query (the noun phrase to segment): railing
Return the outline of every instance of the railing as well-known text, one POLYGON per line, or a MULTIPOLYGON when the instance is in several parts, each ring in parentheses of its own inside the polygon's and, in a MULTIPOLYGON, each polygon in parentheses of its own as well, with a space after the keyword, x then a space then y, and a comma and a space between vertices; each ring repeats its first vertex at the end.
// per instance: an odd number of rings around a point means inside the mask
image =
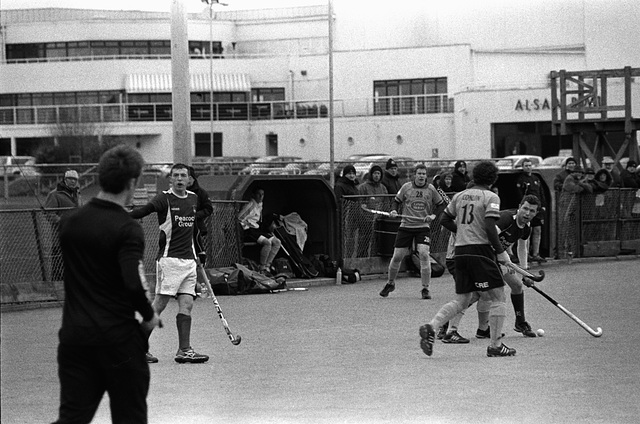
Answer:
MULTIPOLYGON (((172 103, 121 103, 112 104, 53 105, 0 107, 0 125, 30 125, 82 123, 149 122, 172 121, 172 103)), ((210 103, 191 103, 191 121, 260 120, 328 118, 328 100, 306 100, 304 101, 284 101, 249 103, 214 103, 212 108, 210 103)), ((343 99, 334 101, 334 117, 342 117, 453 113, 453 100, 446 94, 438 95, 395 96, 373 98, 343 99)))

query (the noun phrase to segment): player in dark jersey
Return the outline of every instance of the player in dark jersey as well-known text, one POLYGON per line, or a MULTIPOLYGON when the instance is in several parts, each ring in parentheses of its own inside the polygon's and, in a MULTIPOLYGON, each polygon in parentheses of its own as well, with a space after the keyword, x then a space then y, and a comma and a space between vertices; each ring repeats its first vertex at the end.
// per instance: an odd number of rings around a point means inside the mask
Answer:
POLYGON ((113 422, 147 423, 147 397, 150 380, 149 367, 144 357, 148 347, 145 333, 161 323, 149 302, 144 274, 140 272, 144 251, 144 235, 140 224, 129 217, 124 208, 132 200, 143 165, 143 158, 134 148, 120 145, 102 154, 98 168, 100 192, 83 207, 63 217, 60 224, 60 240, 65 268, 64 285, 66 294, 59 337, 58 357, 60 386, 60 402, 58 423, 86 423, 91 422, 106 390, 108 394, 113 422), (136 311, 142 316, 142 323, 135 319, 136 311))
POLYGON ((492 357, 512 356, 516 354, 515 349, 509 348, 501 342, 502 329, 506 313, 506 300, 502 273, 498 263, 510 265, 510 259, 499 239, 496 224, 500 216, 500 197, 489 189, 497 181, 498 169, 492 161, 482 161, 473 168, 474 186, 456 194, 446 208, 441 221, 444 227, 456 233, 455 250, 455 276, 456 298, 442 306, 430 322, 420 327, 421 347, 427 356, 432 356, 435 330, 468 306, 474 292, 481 292, 480 297, 491 302, 489 314, 491 338, 491 343, 487 350, 487 356, 492 357))
POLYGON ((398 208, 402 203, 403 207, 403 217, 395 239, 394 252, 388 268, 388 279, 379 296, 386 297, 395 289, 395 282, 402 260, 409 252, 415 241, 420 260, 420 272, 422 283, 421 299, 432 299, 429 290, 431 273, 430 254, 430 222, 443 210, 444 202, 440 194, 433 185, 427 182, 427 169, 425 165, 420 164, 415 167, 415 176, 414 181, 405 183, 396 194, 390 214, 391 217, 396 217, 398 208))
MULTIPOLYGON (((196 221, 196 211, 198 204, 198 199, 196 194, 186 189, 189 182, 188 166, 183 164, 175 164, 170 171, 170 189, 160 193, 144 206, 135 209, 130 213, 132 217, 138 219, 153 213, 157 213, 160 231, 158 256, 156 266, 157 271, 155 297, 152 305, 159 316, 172 298, 177 297, 178 303, 178 313, 176 318, 179 346, 174 360, 179 363, 205 363, 210 357, 195 352, 190 343, 191 321, 191 313, 196 295, 195 288, 197 279, 196 274, 196 253, 194 243, 194 228, 196 221)), ((159 360, 148 352, 147 361, 153 363, 159 360)))
MULTIPOLYGON (((505 250, 517 242, 518 252, 519 257, 524 257, 522 266, 527 268, 527 259, 526 255, 527 247, 526 241, 531 233, 530 223, 537 213, 540 203, 539 199, 532 195, 526 195, 522 200, 515 214, 511 211, 501 211, 497 222, 498 236, 502 245, 505 250)), ((511 297, 516 319, 514 330, 521 333, 527 337, 536 337, 525 317, 523 283, 515 274, 513 270, 503 268, 503 278, 511 290, 511 297)), ((470 305, 477 301, 479 327, 476 333, 477 338, 490 338, 489 319, 489 306, 487 302, 479 299, 479 295, 473 294, 470 305)), ((468 340, 457 333, 457 329, 464 313, 463 311, 450 320, 446 335, 442 340, 446 343, 458 344, 463 343, 468 343, 468 340)))

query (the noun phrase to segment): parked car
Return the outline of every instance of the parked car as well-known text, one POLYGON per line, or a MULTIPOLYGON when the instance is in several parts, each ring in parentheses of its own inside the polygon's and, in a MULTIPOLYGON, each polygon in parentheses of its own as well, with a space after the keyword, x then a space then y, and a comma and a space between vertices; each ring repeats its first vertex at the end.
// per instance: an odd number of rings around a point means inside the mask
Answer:
POLYGON ((292 156, 267 156, 259 158, 253 163, 241 170, 238 174, 245 175, 272 174, 298 174, 302 172, 300 163, 303 162, 302 157, 292 156))
POLYGON ((340 161, 340 162, 351 163, 356 162, 362 160, 362 158, 372 156, 388 156, 388 154, 386 153, 367 153, 363 154, 355 154, 351 155, 345 159, 340 161))
POLYGON ((41 175, 35 165, 37 160, 32 156, 0 156, 0 176, 8 175, 13 176, 35 177, 41 175))
POLYGON ((530 155, 510 155, 500 159, 496 162, 496 166, 500 169, 513 169, 522 168, 522 162, 527 158, 531 160, 534 168, 538 167, 538 166, 543 160, 542 156, 530 155))
MULTIPOLYGON (((536 167, 540 168, 561 168, 564 164, 567 158, 571 156, 565 156, 561 155, 559 156, 551 156, 544 158, 542 162, 536 167)), ((587 166, 590 166, 591 163, 589 159, 586 160, 587 166)))
POLYGON ((381 166, 384 170, 387 161, 392 158, 398 166, 401 175, 406 173, 408 169, 413 167, 416 163, 416 160, 410 157, 387 155, 373 155, 371 156, 367 156, 360 158, 359 162, 354 163, 357 177, 361 179, 367 174, 372 166, 377 165, 381 166))
POLYGON ((258 158, 255 156, 224 156, 218 157, 208 158, 205 163, 199 166, 205 171, 213 175, 231 175, 236 174, 243 170, 249 164, 254 162, 258 158))

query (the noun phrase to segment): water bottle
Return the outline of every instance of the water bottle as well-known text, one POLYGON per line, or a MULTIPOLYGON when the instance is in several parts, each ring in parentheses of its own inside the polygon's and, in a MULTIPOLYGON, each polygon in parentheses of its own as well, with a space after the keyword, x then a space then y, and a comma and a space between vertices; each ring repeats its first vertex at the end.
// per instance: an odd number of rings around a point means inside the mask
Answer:
POLYGON ((341 284, 342 280, 342 271, 340 267, 338 267, 336 273, 336 279, 335 284, 341 284))

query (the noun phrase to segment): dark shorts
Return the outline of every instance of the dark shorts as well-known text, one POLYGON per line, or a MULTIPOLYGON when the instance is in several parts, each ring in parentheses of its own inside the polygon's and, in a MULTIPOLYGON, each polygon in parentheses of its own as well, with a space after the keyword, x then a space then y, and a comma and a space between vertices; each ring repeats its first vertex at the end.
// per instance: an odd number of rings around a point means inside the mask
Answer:
POLYGON ((504 286, 503 276, 492 247, 488 245, 469 245, 456 247, 455 264, 455 285, 457 294, 468 293, 478 291, 485 291, 504 286))
POLYGON ((259 237, 263 235, 266 239, 270 238, 274 235, 272 234, 259 229, 250 228, 243 231, 243 235, 244 241, 249 242, 258 242, 259 237))
POLYGON ((400 227, 396 236, 394 247, 397 248, 412 248, 414 240, 416 244, 423 244, 429 246, 430 244, 430 228, 426 227, 422 228, 410 228, 400 227))

